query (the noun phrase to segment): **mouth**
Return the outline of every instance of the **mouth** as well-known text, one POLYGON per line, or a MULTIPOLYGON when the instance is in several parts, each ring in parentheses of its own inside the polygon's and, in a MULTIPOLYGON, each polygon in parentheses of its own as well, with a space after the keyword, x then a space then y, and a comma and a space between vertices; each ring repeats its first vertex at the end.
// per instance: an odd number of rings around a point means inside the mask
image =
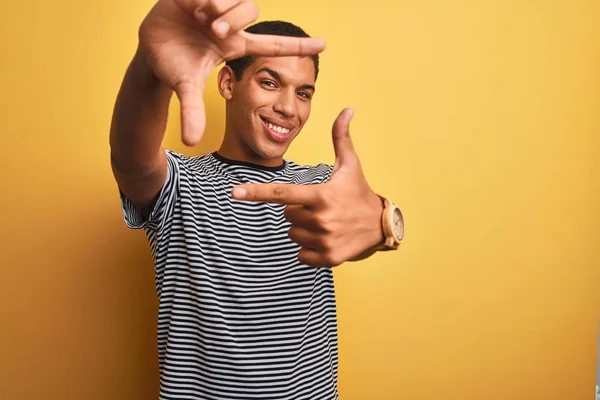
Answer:
POLYGON ((287 140, 291 135, 294 131, 295 127, 289 124, 280 122, 270 119, 266 117, 260 116, 261 121, 267 132, 272 139, 279 142, 283 142, 287 140))

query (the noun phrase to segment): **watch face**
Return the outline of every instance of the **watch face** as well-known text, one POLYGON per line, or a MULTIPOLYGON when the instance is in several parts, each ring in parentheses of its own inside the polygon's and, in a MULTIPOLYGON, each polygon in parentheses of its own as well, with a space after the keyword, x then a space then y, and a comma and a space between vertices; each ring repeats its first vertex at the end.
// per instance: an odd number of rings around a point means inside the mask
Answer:
POLYGON ((394 234, 400 241, 403 237, 403 220, 401 212, 399 208, 395 208, 393 213, 392 220, 392 225, 394 232, 394 234))

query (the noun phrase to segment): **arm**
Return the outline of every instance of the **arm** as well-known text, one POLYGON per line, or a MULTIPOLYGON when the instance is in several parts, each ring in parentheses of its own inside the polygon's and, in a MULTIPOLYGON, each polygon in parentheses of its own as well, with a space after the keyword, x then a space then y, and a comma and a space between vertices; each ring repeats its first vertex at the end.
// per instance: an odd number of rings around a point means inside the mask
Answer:
POLYGON ((166 127, 169 103, 173 92, 157 79, 143 57, 139 50, 134 57, 127 71, 115 104, 110 134, 111 160, 113 173, 121 191, 130 199, 143 216, 147 216, 166 178, 167 170, 166 154, 161 146, 166 127))
POLYGON ((336 161, 330 178, 326 183, 315 185, 272 184, 243 184, 233 188, 232 197, 239 200, 261 201, 286 205, 284 216, 291 224, 288 234, 291 240, 300 245, 299 260, 303 263, 315 266, 335 266, 348 261, 358 261, 369 257, 381 249, 381 245, 386 242, 383 220, 385 207, 381 197, 372 190, 366 179, 349 133, 349 124, 353 114, 351 110, 345 109, 336 119, 332 132, 336 161))
POLYGON ((323 40, 312 38, 297 38, 249 34, 241 29, 258 18, 258 7, 251 1, 229 0, 158 0, 139 28, 139 48, 128 69, 115 105, 110 135, 111 157, 113 172, 121 190, 144 216, 148 215, 159 192, 166 179, 167 169, 166 155, 161 145, 166 126, 169 102, 174 91, 181 102, 182 140, 188 145, 194 145, 200 141, 205 127, 205 119, 202 95, 208 76, 222 61, 247 55, 281 56, 288 55, 311 55, 321 52, 325 46, 323 40), (224 31, 216 29, 224 25, 229 28, 224 31))

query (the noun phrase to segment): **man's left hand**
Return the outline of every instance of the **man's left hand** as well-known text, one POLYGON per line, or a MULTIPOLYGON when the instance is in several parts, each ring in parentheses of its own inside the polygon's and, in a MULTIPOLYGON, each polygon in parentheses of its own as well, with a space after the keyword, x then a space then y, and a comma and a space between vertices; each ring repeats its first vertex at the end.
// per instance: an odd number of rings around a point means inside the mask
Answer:
POLYGON ((236 186, 231 193, 234 199, 241 200, 285 204, 284 216, 291 224, 289 235, 290 239, 300 245, 299 261, 308 265, 329 267, 365 258, 374 253, 376 246, 384 241, 381 219, 383 210, 382 200, 370 187, 365 177, 349 133, 349 125, 353 115, 353 109, 344 109, 337 118, 332 129, 333 142, 336 158, 332 174, 327 183, 314 185, 276 184, 246 184, 236 186))

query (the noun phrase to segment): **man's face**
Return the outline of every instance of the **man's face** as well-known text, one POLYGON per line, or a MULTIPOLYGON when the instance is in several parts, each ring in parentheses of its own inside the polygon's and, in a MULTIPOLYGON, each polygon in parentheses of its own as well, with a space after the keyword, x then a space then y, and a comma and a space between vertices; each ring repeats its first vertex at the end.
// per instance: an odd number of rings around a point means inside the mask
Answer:
POLYGON ((254 61, 244 72, 241 80, 232 82, 232 95, 229 106, 228 122, 241 145, 245 146, 254 153, 254 157, 265 160, 282 158, 292 141, 300 132, 310 114, 315 82, 315 69, 313 60, 309 57, 297 57, 257 57, 254 61))

